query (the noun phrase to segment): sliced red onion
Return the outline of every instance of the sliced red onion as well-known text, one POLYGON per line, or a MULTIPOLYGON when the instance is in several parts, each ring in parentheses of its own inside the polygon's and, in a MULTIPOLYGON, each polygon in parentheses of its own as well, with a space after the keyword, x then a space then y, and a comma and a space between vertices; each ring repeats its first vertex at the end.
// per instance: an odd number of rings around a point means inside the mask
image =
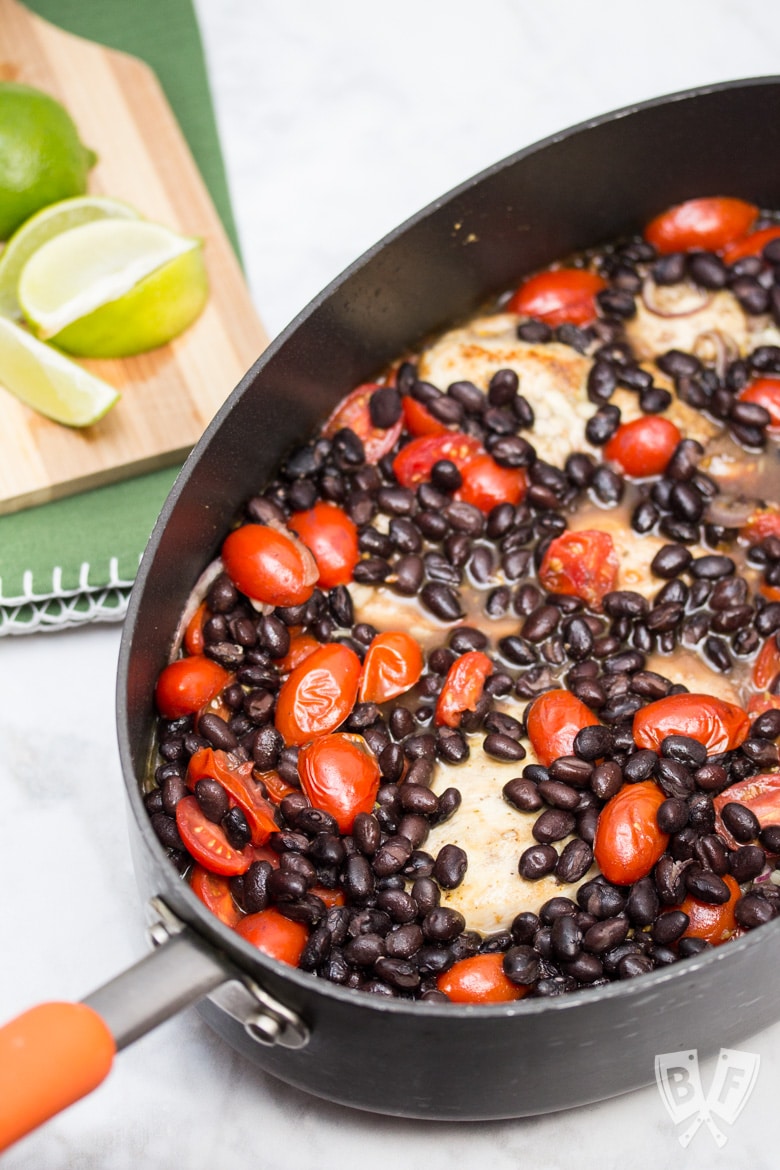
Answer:
POLYGON ((714 357, 711 364, 720 379, 724 376, 728 364, 739 356, 739 348, 731 335, 719 329, 711 329, 698 334, 691 347, 693 354, 701 360, 710 363, 706 356, 707 347, 711 346, 714 352, 714 357))
POLYGON ((709 306, 713 299, 714 293, 711 291, 691 286, 691 291, 699 294, 699 300, 683 309, 673 310, 660 304, 656 297, 658 287, 654 282, 647 280, 642 284, 641 299, 646 309, 655 316, 668 319, 689 317, 709 306))
POLYGON ((736 497, 720 494, 711 501, 707 510, 707 521, 712 524, 722 526, 726 528, 740 528, 746 523, 755 510, 756 506, 756 500, 748 500, 740 496, 736 497))
POLYGON ((208 565, 197 580, 187 600, 177 628, 171 653, 171 661, 178 656, 187 626, 201 603, 205 598, 213 582, 223 571, 224 567, 221 558, 217 558, 208 565))

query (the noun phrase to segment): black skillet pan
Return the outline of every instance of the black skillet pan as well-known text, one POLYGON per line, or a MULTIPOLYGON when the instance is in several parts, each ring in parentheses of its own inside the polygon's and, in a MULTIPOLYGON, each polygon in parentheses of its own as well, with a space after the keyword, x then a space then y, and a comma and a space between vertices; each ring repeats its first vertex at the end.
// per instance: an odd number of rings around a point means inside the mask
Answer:
MULTIPOLYGON (((157 674, 168 659, 180 614, 199 573, 220 546, 241 501, 263 486, 287 450, 309 438, 342 396, 416 341, 473 311, 487 296, 516 284, 519 276, 580 248, 637 230, 657 212, 686 198, 706 194, 738 195, 766 207, 780 207, 780 171, 772 164, 780 149, 780 80, 769 77, 707 87, 627 108, 558 134, 499 163, 424 210, 368 252, 314 301, 248 372, 187 461, 152 535, 131 600, 120 657, 118 692, 119 741, 131 812, 133 850, 140 887, 152 910, 157 948, 144 962, 87 998, 121 1048, 186 1003, 198 1000, 204 1017, 226 1040, 267 1071, 314 1094, 362 1109, 423 1118, 486 1119, 533 1115, 606 1098, 653 1081, 655 1054, 695 1047, 703 1054, 738 1043, 779 1018, 780 922, 776 921, 722 948, 627 982, 562 996, 488 1007, 408 1003, 355 993, 269 960, 210 915, 170 865, 150 826, 139 788, 147 769, 154 718, 152 695, 157 674)), ((38 1120, 65 1104, 47 1104, 38 1120)))

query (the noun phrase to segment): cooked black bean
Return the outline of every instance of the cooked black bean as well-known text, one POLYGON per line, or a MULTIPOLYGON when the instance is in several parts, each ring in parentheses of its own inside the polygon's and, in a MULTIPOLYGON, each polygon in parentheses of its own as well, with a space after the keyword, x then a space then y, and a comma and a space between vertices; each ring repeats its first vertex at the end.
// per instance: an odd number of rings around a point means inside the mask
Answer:
POLYGON ((437 906, 426 913, 421 924, 422 930, 426 939, 435 942, 448 942, 457 937, 465 928, 465 919, 461 913, 448 907, 437 906))
POLYGON ((741 846, 729 856, 729 871, 739 884, 744 884, 753 880, 761 873, 766 863, 766 852, 758 846, 749 844, 741 846))
POLYGON ((483 742, 483 751, 492 758, 503 761, 519 761, 525 758, 526 752, 524 747, 515 739, 507 735, 491 731, 485 738, 483 742))
POLYGON ((591 848, 585 841, 575 838, 566 844, 562 851, 555 867, 555 874, 558 880, 564 882, 577 882, 587 873, 593 863, 593 852, 591 848))
POLYGON ((249 842, 251 835, 246 816, 242 809, 237 806, 228 811, 222 819, 221 824, 229 844, 234 850, 242 851, 249 842))
POLYGON ((672 578, 689 568, 693 559, 692 555, 688 549, 678 544, 668 544, 663 546, 653 558, 650 568, 654 575, 663 578, 672 578))
POLYGON ((780 854, 780 824, 772 824, 764 826, 759 834, 758 839, 761 845, 771 854, 780 854))
POLYGON ((687 870, 685 878, 687 890, 696 898, 709 904, 723 904, 731 898, 731 892, 727 884, 716 874, 700 868, 692 867, 687 870))
POLYGON ((748 807, 737 802, 728 802, 721 808, 721 816, 725 826, 736 840, 741 843, 747 843, 753 841, 758 837, 761 827, 757 817, 748 807))
POLYGON ((446 844, 439 852, 435 860, 432 876, 443 889, 453 889, 460 885, 465 875, 468 864, 468 859, 464 850, 453 844, 446 844))
POLYGON ((375 874, 380 877, 399 872, 407 862, 412 852, 413 846, 409 839, 401 835, 390 837, 380 845, 373 856, 372 865, 375 874))
POLYGON ((437 617, 444 621, 455 621, 464 617, 459 596, 455 590, 439 581, 425 585, 421 591, 420 596, 423 605, 437 617))
POLYGON ((570 835, 574 830, 577 821, 572 813, 559 809, 547 809, 539 816, 534 824, 532 831, 534 838, 542 844, 549 844, 570 835))
POLYGON ((758 892, 750 892, 737 900, 734 910, 735 917, 738 924, 745 929, 753 929, 771 920, 774 916, 775 912, 770 902, 758 892))
POLYGON ((558 861, 558 853, 551 844, 539 844, 527 848, 521 855, 518 862, 518 871, 521 877, 533 881, 545 876, 554 870, 558 861))

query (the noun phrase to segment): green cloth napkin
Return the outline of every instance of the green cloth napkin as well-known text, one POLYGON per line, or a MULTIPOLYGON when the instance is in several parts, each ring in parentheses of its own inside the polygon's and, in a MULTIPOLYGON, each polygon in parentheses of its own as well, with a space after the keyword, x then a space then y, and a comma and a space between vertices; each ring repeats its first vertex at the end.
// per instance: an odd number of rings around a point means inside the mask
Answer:
MULTIPOLYGON (((168 469, 0 518, 0 635, 61 628, 95 620, 121 620, 145 544, 178 470, 168 469)), ((239 251, 210 94, 201 40, 191 0, 25 0, 26 6, 67 31, 132 54, 146 61, 155 71, 181 127, 231 241, 239 251)))

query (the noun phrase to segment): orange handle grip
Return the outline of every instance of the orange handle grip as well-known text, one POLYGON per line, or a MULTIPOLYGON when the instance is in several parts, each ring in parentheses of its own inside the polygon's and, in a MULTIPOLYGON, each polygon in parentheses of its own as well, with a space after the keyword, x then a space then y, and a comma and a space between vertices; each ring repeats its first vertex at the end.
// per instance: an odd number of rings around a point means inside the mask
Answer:
POLYGON ((36 1006, 0 1028, 0 1151, 98 1086, 109 1072, 116 1049, 114 1039, 102 1018, 86 1004, 55 1002, 36 1006))

